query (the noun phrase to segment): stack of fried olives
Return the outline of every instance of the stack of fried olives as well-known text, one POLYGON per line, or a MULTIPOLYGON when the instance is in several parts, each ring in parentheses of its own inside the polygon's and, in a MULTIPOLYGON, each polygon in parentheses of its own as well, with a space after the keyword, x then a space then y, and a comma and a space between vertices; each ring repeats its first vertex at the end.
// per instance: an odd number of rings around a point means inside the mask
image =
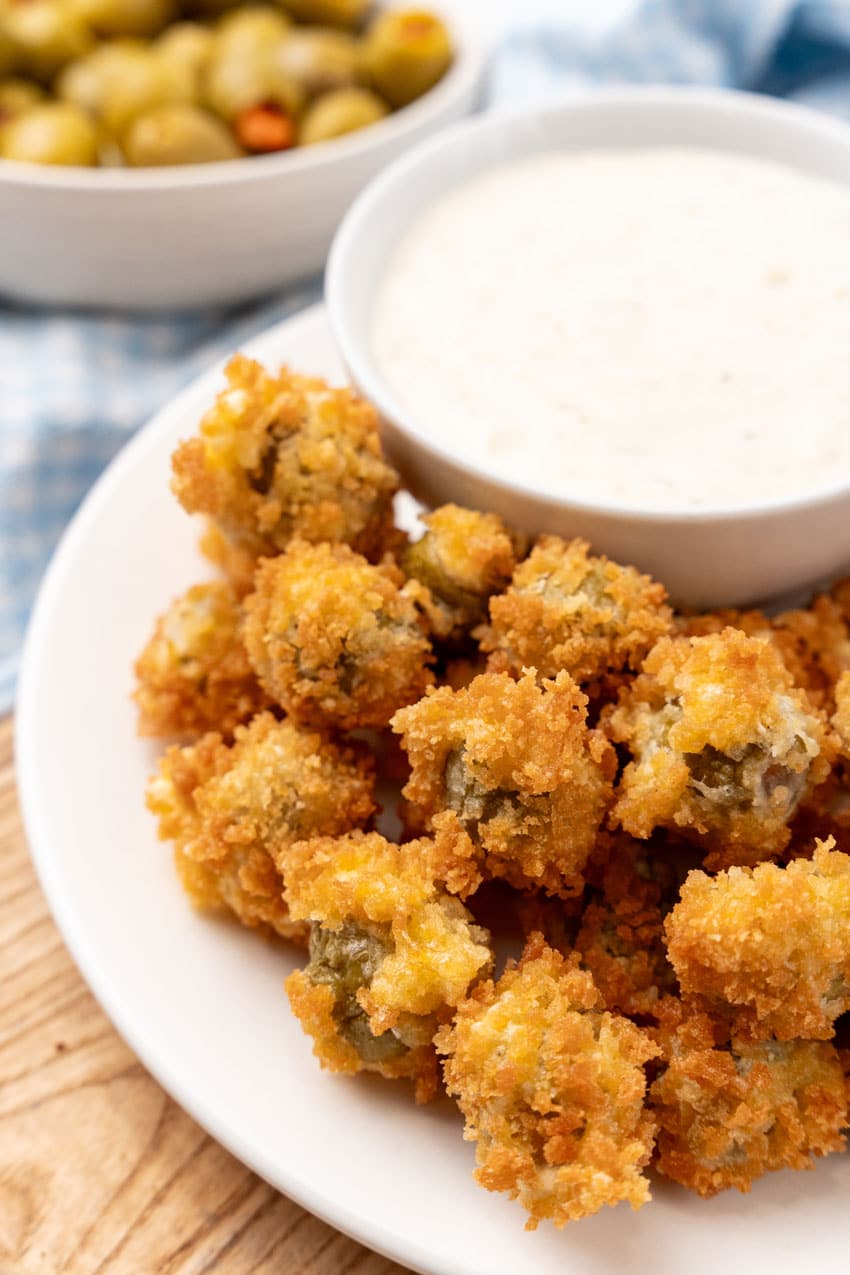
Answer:
POLYGON ((274 4, 231 5, 227 0, 0 0, 0 157, 53 165, 142 167, 212 162, 312 145, 358 130, 405 106, 431 89, 447 71, 453 56, 449 33, 438 17, 421 9, 371 11, 369 0, 279 0, 274 4))

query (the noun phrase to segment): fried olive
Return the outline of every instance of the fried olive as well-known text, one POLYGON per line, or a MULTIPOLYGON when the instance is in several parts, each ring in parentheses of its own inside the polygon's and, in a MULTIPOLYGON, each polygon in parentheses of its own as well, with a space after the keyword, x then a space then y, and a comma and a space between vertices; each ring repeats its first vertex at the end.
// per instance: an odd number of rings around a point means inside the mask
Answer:
POLYGON ((578 539, 566 541, 555 535, 541 535, 529 556, 518 566, 508 589, 490 600, 490 623, 480 635, 482 649, 491 653, 491 666, 518 675, 524 667, 534 666, 542 676, 554 676, 564 668, 594 697, 602 693, 611 698, 627 671, 636 671, 657 640, 670 631, 672 620, 663 586, 637 570, 589 553, 589 543, 578 539))
POLYGON ((256 106, 276 106, 289 117, 294 118, 299 115, 303 102, 303 94, 296 82, 275 65, 270 50, 240 50, 233 53, 226 49, 221 55, 214 58, 207 68, 202 80, 202 102, 228 123, 232 122, 245 111, 256 106))
POLYGON ((443 23, 434 15, 420 9, 407 9, 383 13, 371 26, 367 35, 364 53, 367 70, 377 90, 396 108, 403 107, 422 95, 436 84, 451 64, 453 53, 449 34, 443 23))
POLYGON ((302 145, 310 145, 335 138, 377 122, 389 112, 386 104, 374 93, 367 89, 354 87, 341 89, 325 94, 312 105, 305 114, 298 139, 302 145))
POLYGON ((12 43, 16 68, 40 81, 47 82, 67 63, 87 52, 94 42, 94 37, 86 24, 73 8, 63 0, 12 0, 4 10, 3 19, 6 35, 12 43))
POLYGON ((278 46, 277 62, 284 72, 292 77, 310 97, 356 84, 363 76, 360 47, 355 39, 346 33, 318 28, 304 28, 292 30, 278 46))
POLYGON ((578 968, 577 957, 563 958, 537 933, 530 937, 519 965, 510 961, 499 982, 483 981, 459 1004, 453 1023, 439 1030, 434 1042, 444 1061, 445 1084, 466 1118, 466 1138, 476 1141, 477 1179, 486 1189, 506 1192, 529 1210, 527 1229, 535 1229, 539 1220, 550 1219, 558 1227, 626 1199, 636 1210, 651 1197, 645 1170, 652 1153, 656 1125, 644 1105, 646 1087, 645 1064, 660 1052, 652 1040, 628 1019, 605 1011, 589 973, 578 968))
POLYGON ((70 104, 52 102, 36 106, 8 123, 3 130, 2 153, 5 158, 34 163, 71 166, 92 166, 97 163, 98 143, 95 126, 85 114, 70 104))
POLYGON ((348 390, 336 389, 323 380, 292 375, 285 366, 275 375, 243 356, 236 356, 225 369, 227 384, 200 423, 198 435, 183 442, 173 454, 173 491, 187 512, 204 514, 212 520, 215 534, 205 536, 204 551, 227 572, 242 594, 252 590, 256 559, 281 553, 295 537, 314 543, 342 541, 374 561, 380 560, 393 537, 393 500, 399 476, 383 459, 376 410, 348 390))
POLYGON ((107 37, 134 36, 152 36, 159 32, 175 16, 176 8, 174 0, 70 0, 73 9, 80 19, 100 35, 107 37))
POLYGON ((124 153, 128 162, 135 167, 205 163, 238 158, 241 152, 228 129, 210 113, 189 104, 174 104, 156 108, 137 117, 130 126, 124 140, 124 153))
POLYGON ((387 942, 389 926, 383 928, 387 933, 386 937, 349 922, 336 931, 323 929, 317 925, 312 928, 309 942, 310 960, 307 977, 316 985, 330 987, 334 996, 333 1015, 342 1039, 352 1046, 366 1065, 383 1063, 389 1059, 403 1057, 408 1051, 408 1046, 394 1031, 388 1031, 376 1036, 369 1027, 368 1016, 357 999, 357 993, 370 985, 376 973, 392 949, 387 942))
POLYGON ((11 78, 0 83, 0 123, 16 118, 40 103, 44 98, 44 93, 35 83, 23 79, 11 78))
POLYGON ((190 85, 193 96, 197 96, 202 74, 212 56, 216 43, 216 36, 211 29, 200 24, 186 21, 171 25, 157 40, 154 47, 159 56, 185 78, 190 85))
POLYGON ((622 690, 617 703, 604 709, 600 723, 614 744, 622 745, 631 756, 619 781, 611 822, 636 838, 647 839, 656 828, 665 828, 706 849, 710 870, 761 861, 781 852, 792 838, 791 823, 802 801, 829 776, 834 747, 823 719, 792 678, 773 645, 729 627, 719 633, 696 637, 660 638, 644 660, 641 673, 622 690))
POLYGON ((508 587, 520 547, 518 539, 496 514, 486 514, 447 503, 421 518, 427 529, 420 539, 408 545, 400 561, 406 575, 419 581, 426 591, 422 604, 431 631, 436 638, 460 649, 468 642, 472 628, 486 619, 489 598, 508 587))
POLYGON ((305 1031, 314 1038, 314 1051, 324 1066, 338 1072, 374 1071, 389 1079, 406 1076, 415 1080, 419 1102, 434 1096, 437 1063, 431 1044, 436 1027, 451 1020, 454 1008, 477 980, 491 972, 490 934, 476 923, 460 901, 446 893, 440 874, 442 860, 435 844, 423 840, 395 846, 378 833, 354 832, 342 837, 319 836, 284 847, 277 859, 292 920, 311 922, 310 964, 286 981, 291 1004, 305 1031))
POLYGON ((324 24, 349 28, 356 28, 362 23, 371 6, 371 0, 280 0, 283 6, 298 22, 324 24))
POLYGON ((305 923, 289 914, 278 863, 285 850, 299 839, 317 836, 337 836, 368 823, 375 809, 372 761, 361 748, 338 745, 320 733, 300 730, 289 721, 279 721, 270 713, 259 713, 245 726, 236 727, 233 745, 226 745, 218 733, 207 733, 191 746, 170 748, 159 762, 159 773, 150 780, 147 796, 148 807, 158 819, 160 839, 173 841, 178 872, 194 905, 205 910, 230 909, 244 925, 269 927, 285 938, 305 939, 305 923))

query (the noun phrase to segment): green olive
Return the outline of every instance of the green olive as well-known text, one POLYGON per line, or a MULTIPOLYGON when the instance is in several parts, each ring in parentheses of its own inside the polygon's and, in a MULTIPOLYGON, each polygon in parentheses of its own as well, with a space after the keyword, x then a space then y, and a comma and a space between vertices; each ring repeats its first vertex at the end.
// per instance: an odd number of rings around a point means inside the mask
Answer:
POLYGON ((227 52, 215 58, 207 68, 202 80, 202 103, 229 123, 244 111, 260 104, 279 106, 288 116, 295 117, 299 115, 303 106, 303 92, 295 81, 275 65, 269 50, 231 54, 227 52))
POLYGON ((125 135, 123 150, 129 163, 135 167, 205 163, 238 158, 242 153, 226 126, 212 115, 192 105, 173 105, 159 107, 136 118, 125 135))
POLYGON ((347 33, 319 28, 294 28, 279 44, 276 57, 277 64, 300 85, 308 96, 313 97, 332 90, 356 85, 362 78, 361 52, 358 42, 347 33))
POLYGON ((175 16, 176 8, 174 0, 69 0, 79 17, 100 35, 107 37, 134 36, 151 36, 159 32, 175 16))
POLYGON ((95 41, 88 27, 66 0, 12 0, 5 8, 3 16, 5 31, 13 46, 15 65, 21 71, 43 82, 49 82, 58 71, 73 59, 86 53, 95 41))
POLYGON ((374 123, 388 114, 388 107, 374 92, 362 88, 347 88, 336 90, 321 97, 306 111, 298 138, 301 144, 310 145, 344 135, 374 123))
POLYGON ((299 22, 320 24, 354 29, 361 25, 372 6, 372 0, 280 0, 284 8, 299 22))
POLYGON ((111 66, 117 66, 119 75, 122 62, 126 55, 133 57, 140 52, 144 55, 147 46, 141 40, 124 39, 101 44, 85 56, 75 60, 65 67, 54 82, 53 91, 60 99, 68 101, 95 116, 100 115, 111 66))
POLYGON ((394 108, 403 107, 422 95, 437 83, 451 64, 453 56, 450 35, 441 20, 425 10, 406 9, 387 12, 378 17, 367 33, 364 50, 364 60, 373 84, 394 108))
POLYGON ((0 82, 0 122, 5 122, 17 117, 37 105, 44 100, 45 93, 38 85, 31 81, 17 78, 11 78, 0 82))
POLYGON ((203 71, 213 55, 217 37, 210 28, 198 23, 185 21, 174 24, 166 29, 156 40, 154 48, 161 58, 181 70, 194 84, 198 84, 203 71))
POLYGON ((85 113, 67 103, 52 102, 36 106, 5 125, 2 136, 2 151, 4 158, 41 164, 75 166, 95 166, 98 159, 98 144, 95 126, 85 113))
POLYGON ((183 73, 157 54, 152 47, 125 47, 119 52, 114 50, 111 57, 102 59, 101 68, 100 100, 97 114, 111 134, 119 140, 134 118, 156 107, 188 101, 192 99, 192 92, 183 73))
POLYGON ((217 25, 217 50, 222 57, 244 53, 249 55, 260 52, 264 52, 277 44, 290 28, 289 19, 279 10, 260 5, 243 6, 224 16, 217 25))

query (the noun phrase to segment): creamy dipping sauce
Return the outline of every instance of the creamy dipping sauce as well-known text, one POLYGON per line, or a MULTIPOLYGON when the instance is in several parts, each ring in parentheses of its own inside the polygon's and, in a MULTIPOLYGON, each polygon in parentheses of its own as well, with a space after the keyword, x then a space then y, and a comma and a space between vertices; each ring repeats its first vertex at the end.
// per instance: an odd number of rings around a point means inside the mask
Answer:
POLYGON ((850 482, 850 189, 771 162, 710 150, 662 148, 544 154, 495 169, 440 198, 415 222, 389 259, 376 301, 371 337, 376 360, 394 396, 427 437, 478 468, 570 499, 653 510, 710 510, 766 503, 850 482))

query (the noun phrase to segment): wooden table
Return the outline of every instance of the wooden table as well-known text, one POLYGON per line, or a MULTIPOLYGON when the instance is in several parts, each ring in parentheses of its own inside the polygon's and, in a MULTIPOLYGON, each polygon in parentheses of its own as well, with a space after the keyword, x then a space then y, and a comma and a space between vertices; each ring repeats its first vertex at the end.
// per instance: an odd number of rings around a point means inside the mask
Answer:
POLYGON ((0 1275, 230 1275, 402 1275, 402 1269, 338 1234, 268 1186, 207 1136, 155 1083, 112 1028, 79 975, 48 912, 28 856, 16 800, 12 751, 12 722, 0 720, 0 1275))

